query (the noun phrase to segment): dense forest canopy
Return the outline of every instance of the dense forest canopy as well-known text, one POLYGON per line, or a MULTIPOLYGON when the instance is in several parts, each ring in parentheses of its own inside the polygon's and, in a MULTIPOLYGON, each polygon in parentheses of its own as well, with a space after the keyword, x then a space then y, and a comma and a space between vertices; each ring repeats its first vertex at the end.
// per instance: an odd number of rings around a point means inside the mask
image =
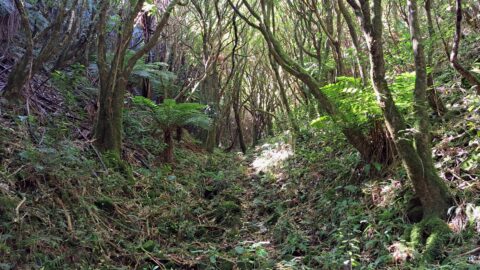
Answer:
POLYGON ((0 269, 476 269, 480 267, 480 95, 480 3, 475 0, 107 0, 0 0, 0 269))

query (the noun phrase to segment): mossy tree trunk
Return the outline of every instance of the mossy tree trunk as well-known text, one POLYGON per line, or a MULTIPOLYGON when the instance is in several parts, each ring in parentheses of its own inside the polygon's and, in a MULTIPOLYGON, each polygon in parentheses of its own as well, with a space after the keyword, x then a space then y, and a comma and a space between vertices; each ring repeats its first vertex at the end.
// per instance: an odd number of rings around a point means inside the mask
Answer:
POLYGON ((420 198, 424 212, 424 217, 435 216, 445 216, 450 202, 450 195, 448 190, 437 174, 431 155, 430 139, 427 109, 426 90, 426 67, 422 41, 420 36, 416 11, 416 5, 411 4, 410 17, 411 34, 413 39, 416 71, 417 76, 414 95, 414 112, 416 119, 417 129, 413 131, 409 130, 403 117, 396 106, 385 78, 385 65, 382 41, 382 7, 381 0, 373 0, 373 12, 371 16, 370 1, 364 1, 359 5, 355 0, 347 0, 354 9, 356 14, 360 21, 368 45, 371 67, 371 75, 376 96, 383 113, 387 128, 393 140, 408 176, 413 184, 416 194, 420 198))
POLYGON ((123 126, 123 119, 122 115, 123 111, 123 105, 126 86, 128 78, 121 77, 114 81, 106 80, 108 81, 101 81, 100 86, 100 95, 98 101, 99 110, 98 109, 94 135, 95 139, 95 144, 101 152, 109 152, 117 158, 119 159, 121 155, 122 136, 123 126))
POLYGON ((417 133, 414 135, 416 151, 422 164, 416 164, 417 160, 409 161, 409 167, 420 167, 415 169, 417 172, 411 177, 416 180, 414 184, 417 194, 422 202, 425 216, 436 215, 443 217, 446 215, 446 211, 450 205, 451 196, 445 184, 438 175, 432 157, 430 126, 428 115, 428 106, 427 91, 428 87, 427 68, 424 46, 421 30, 419 23, 417 1, 415 0, 408 0, 407 3, 409 10, 409 15, 408 19, 411 37, 412 38, 416 77, 414 95, 414 113, 416 120, 417 133))
POLYGON ((121 31, 117 33, 117 40, 115 44, 113 60, 107 64, 107 43, 106 39, 107 33, 107 21, 108 11, 110 7, 110 1, 103 1, 100 7, 98 29, 97 64, 99 68, 100 85, 98 101, 99 106, 96 119, 94 136, 95 140, 95 145, 104 153, 109 153, 120 160, 121 155, 123 112, 123 108, 124 96, 128 79, 134 67, 138 60, 155 46, 175 6, 180 0, 174 0, 170 2, 162 16, 148 42, 127 59, 127 50, 128 50, 133 31, 134 22, 143 7, 145 0, 139 0, 134 6, 127 16, 125 20, 124 26, 121 31))

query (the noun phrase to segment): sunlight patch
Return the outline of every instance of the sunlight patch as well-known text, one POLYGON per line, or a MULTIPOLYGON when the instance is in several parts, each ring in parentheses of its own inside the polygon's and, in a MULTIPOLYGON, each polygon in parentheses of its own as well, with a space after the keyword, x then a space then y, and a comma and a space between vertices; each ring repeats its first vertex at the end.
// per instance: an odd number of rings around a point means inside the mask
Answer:
POLYGON ((283 162, 293 155, 292 149, 290 145, 283 143, 277 143, 273 144, 265 144, 256 148, 261 153, 257 155, 252 163, 252 167, 255 169, 256 173, 263 172, 271 172, 279 168, 283 162))

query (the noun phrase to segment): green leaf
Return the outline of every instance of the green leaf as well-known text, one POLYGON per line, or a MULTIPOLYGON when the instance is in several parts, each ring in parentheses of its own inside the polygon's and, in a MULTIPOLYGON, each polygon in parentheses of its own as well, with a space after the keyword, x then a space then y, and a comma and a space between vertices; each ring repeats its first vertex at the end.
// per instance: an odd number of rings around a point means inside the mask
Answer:
POLYGON ((241 247, 242 246, 238 246, 236 247, 235 248, 235 252, 240 255, 244 254, 245 252, 245 248, 241 247))
POLYGON ((212 264, 216 264, 217 260, 216 256, 214 255, 213 255, 209 257, 209 259, 212 264))

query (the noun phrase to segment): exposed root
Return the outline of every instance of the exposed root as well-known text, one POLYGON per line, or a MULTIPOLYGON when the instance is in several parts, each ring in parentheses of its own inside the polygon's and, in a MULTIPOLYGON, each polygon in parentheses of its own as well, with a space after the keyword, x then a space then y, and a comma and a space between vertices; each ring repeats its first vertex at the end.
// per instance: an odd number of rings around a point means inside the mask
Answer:
POLYGON ((430 217, 415 225, 411 233, 411 244, 414 249, 418 250, 421 255, 422 259, 428 262, 431 262, 439 258, 442 254, 443 247, 446 243, 451 235, 451 231, 447 224, 444 221, 437 217, 430 217))

